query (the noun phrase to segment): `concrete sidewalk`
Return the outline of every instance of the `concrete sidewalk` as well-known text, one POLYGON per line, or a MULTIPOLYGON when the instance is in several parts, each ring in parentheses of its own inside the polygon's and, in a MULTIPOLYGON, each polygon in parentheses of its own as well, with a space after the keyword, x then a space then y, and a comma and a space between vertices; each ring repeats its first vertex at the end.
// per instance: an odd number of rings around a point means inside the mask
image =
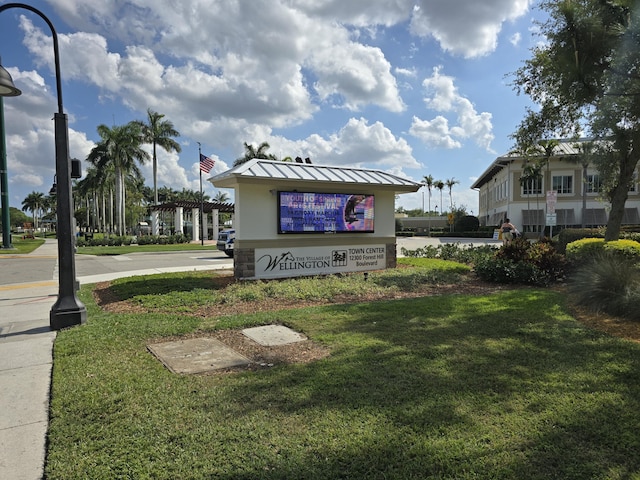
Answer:
MULTIPOLYGON (((57 297, 58 289, 56 281, 45 281, 37 283, 0 286, 0 413, 0 479, 41 479, 43 475, 46 439, 49 415, 49 399, 52 362, 52 349, 56 333, 49 329, 49 312, 57 297)), ((31 255, 57 255, 57 242, 48 241, 31 255)))
MULTIPOLYGON (((57 299, 58 281, 46 281, 0 286, 0 479, 15 480, 36 480, 43 479, 49 416, 49 405, 54 341, 57 333, 49 330, 49 311, 57 299)), ((77 278, 81 285, 111 280, 122 277, 159 273, 163 271, 180 271, 180 267, 121 272, 77 278)), ((29 255, 57 256, 57 241, 48 239, 45 244, 29 255)), ((207 264, 203 269, 212 269, 217 267, 207 264)), ((183 270, 194 270, 192 266, 183 270)))

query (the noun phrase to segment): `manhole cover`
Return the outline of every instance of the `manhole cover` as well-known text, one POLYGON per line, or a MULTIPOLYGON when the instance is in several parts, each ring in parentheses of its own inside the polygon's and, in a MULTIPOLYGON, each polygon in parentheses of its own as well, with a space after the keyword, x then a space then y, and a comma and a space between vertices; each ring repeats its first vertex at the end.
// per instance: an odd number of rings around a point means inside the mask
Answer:
POLYGON ((249 365, 252 361, 217 340, 212 338, 201 337, 201 338, 188 339, 148 345, 148 349, 171 371, 175 373, 188 374, 202 373, 213 370, 249 365))
POLYGON ((243 334, 263 346, 274 346, 290 344, 307 340, 305 336, 287 327, 279 325, 266 325, 268 326, 255 327, 242 330, 243 334))

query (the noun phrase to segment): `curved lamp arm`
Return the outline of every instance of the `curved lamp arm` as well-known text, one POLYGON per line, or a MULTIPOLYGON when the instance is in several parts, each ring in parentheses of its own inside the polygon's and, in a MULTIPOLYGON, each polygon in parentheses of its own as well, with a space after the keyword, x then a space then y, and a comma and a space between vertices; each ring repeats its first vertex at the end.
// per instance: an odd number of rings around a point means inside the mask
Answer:
POLYGON ((58 38, 57 33, 51 21, 39 10, 29 5, 20 3, 9 3, 7 4, 0 5, 0 13, 11 8, 20 8, 28 10, 40 16, 48 25, 51 31, 53 40, 55 73, 58 108, 58 113, 62 114, 63 112, 62 90, 61 83, 60 66, 59 55, 58 38))

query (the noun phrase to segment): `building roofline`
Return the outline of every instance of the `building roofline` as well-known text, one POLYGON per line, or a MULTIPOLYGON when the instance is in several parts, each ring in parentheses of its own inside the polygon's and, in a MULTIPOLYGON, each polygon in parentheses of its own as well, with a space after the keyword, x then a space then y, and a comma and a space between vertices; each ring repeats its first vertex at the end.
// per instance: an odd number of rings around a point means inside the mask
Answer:
MULTIPOLYGON (((532 159, 537 158, 542 158, 546 155, 541 151, 539 155, 534 154, 525 156, 516 151, 510 151, 495 159, 492 163, 478 178, 469 188, 476 189, 480 188, 487 183, 501 170, 516 160, 524 160, 528 158, 532 159)), ((558 143, 557 149, 550 158, 554 158, 573 157, 582 154, 578 145, 588 142, 600 142, 591 138, 582 138, 578 139, 556 139, 558 143)))
POLYGON ((261 159, 253 159, 240 165, 220 174, 206 179, 217 187, 231 187, 243 181, 252 180, 265 180, 281 182, 295 182, 302 183, 306 182, 324 184, 337 184, 392 188, 399 192, 413 192, 418 190, 423 184, 381 170, 361 168, 334 166, 261 159))

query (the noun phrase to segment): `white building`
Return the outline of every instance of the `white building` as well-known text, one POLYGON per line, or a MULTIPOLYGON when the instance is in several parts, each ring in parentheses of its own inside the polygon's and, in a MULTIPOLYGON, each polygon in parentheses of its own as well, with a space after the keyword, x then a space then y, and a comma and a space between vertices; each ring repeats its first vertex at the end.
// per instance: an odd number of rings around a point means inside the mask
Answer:
MULTIPOLYGON (((600 188, 601 180, 598 172, 593 165, 582 165, 580 158, 579 141, 561 141, 547 163, 542 168, 539 180, 521 182, 527 159, 516 153, 510 153, 497 158, 474 183, 470 188, 479 190, 479 219, 481 225, 499 225, 506 217, 523 232, 540 232, 548 225, 564 228, 569 227, 598 227, 607 225, 610 203, 601 197, 600 188)), ((640 199, 636 171, 636 179, 630 189, 622 224, 640 224, 638 210, 640 199)), ((529 162, 536 159, 529 157, 529 162)))

